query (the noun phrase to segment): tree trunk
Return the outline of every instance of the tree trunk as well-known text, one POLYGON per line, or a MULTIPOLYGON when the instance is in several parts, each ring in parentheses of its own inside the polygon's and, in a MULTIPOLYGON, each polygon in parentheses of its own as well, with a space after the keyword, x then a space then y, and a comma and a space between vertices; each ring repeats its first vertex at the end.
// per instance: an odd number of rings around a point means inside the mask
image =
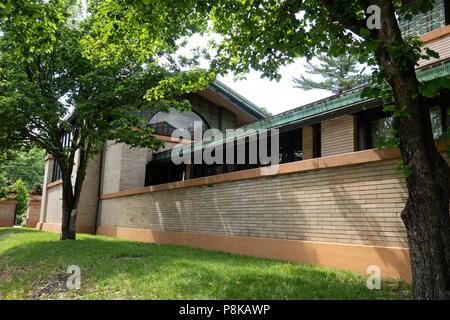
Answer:
POLYGON ((76 228, 77 208, 76 204, 77 202, 73 195, 72 184, 63 180, 62 214, 61 235, 60 240, 76 240, 76 228))
MULTIPOLYGON (((377 52, 376 56, 381 69, 389 81, 393 91, 397 110, 407 110, 408 116, 396 117, 394 124, 399 140, 399 146, 404 164, 408 167, 409 173, 406 178, 406 184, 408 191, 408 198, 407 203, 401 215, 405 225, 409 246, 413 280, 413 293, 415 299, 450 299, 450 216, 449 212, 450 184, 450 170, 448 164, 438 151, 433 139, 428 100, 419 95, 419 84, 415 74, 415 67, 413 61, 406 66, 400 67, 398 63, 387 46, 382 46, 377 52)), ((395 45, 404 45, 394 12, 391 1, 379 0, 378 4, 382 10, 382 28, 379 32, 379 38, 384 44, 395 45)))

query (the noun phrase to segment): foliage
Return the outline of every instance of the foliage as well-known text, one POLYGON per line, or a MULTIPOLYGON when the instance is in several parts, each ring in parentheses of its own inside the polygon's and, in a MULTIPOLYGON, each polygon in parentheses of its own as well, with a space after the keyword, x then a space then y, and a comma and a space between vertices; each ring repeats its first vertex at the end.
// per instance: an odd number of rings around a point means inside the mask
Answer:
POLYGON ((334 93, 340 93, 354 88, 360 85, 367 84, 369 80, 369 76, 364 74, 356 58, 350 55, 344 55, 337 57, 330 57, 326 55, 322 55, 317 58, 319 63, 313 63, 309 61, 306 66, 306 74, 311 75, 320 75, 324 80, 315 80, 302 75, 298 78, 293 78, 296 88, 307 90, 316 89, 321 89, 333 92, 334 93))
POLYGON ((4 152, 3 158, 0 162, 0 173, 3 177, 3 182, 0 180, 0 184, 13 184, 18 180, 22 180, 29 190, 36 185, 42 185, 44 177, 44 164, 45 150, 36 147, 27 150, 26 149, 18 150, 8 150, 4 152))
POLYGON ((406 299, 410 298, 410 286, 404 282, 386 279, 381 282, 382 290, 369 290, 366 286, 366 277, 348 271, 305 264, 300 264, 250 257, 246 257, 185 247, 139 243, 101 236, 79 235, 79 241, 71 242, 56 242, 58 235, 26 229, 0 229, 0 268, 2 272, 0 279, 0 299, 208 299, 406 299), (81 290, 67 290, 66 284, 67 278, 66 269, 75 262, 82 270, 81 290))
POLYGON ((16 223, 20 225, 24 220, 27 209, 28 198, 28 194, 29 190, 27 186, 23 181, 19 179, 14 184, 14 190, 17 194, 15 199, 17 203, 16 204, 16 208, 15 213, 17 218, 16 223))
POLYGON ((36 194, 42 194, 43 188, 42 183, 38 183, 38 184, 33 185, 30 190, 31 193, 36 194))

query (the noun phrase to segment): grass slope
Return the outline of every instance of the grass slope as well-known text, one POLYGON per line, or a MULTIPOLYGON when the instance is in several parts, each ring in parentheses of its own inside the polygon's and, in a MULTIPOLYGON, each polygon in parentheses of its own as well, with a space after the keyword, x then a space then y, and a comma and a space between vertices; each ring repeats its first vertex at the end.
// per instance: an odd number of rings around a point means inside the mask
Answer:
POLYGON ((140 243, 100 236, 79 235, 79 241, 58 241, 58 235, 27 229, 0 228, 0 299, 213 299, 400 299, 409 298, 410 292, 409 286, 399 281, 382 281, 382 290, 368 290, 365 285, 366 278, 350 272, 317 266, 296 264, 182 247, 140 243), (80 266, 82 274, 80 290, 67 290, 66 283, 68 275, 66 271, 69 265, 80 266))

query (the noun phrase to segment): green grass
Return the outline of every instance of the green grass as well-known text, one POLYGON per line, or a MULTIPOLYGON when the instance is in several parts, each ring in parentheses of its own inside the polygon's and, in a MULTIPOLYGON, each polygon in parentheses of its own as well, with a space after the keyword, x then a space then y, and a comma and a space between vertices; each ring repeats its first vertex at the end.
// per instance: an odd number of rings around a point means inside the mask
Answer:
POLYGON ((27 229, 0 228, 0 299, 7 299, 405 299, 410 297, 410 286, 402 282, 393 280, 382 280, 382 290, 368 290, 365 285, 366 279, 354 273, 335 269, 309 265, 302 265, 290 263, 175 246, 147 244, 99 236, 79 235, 77 241, 58 241, 58 235, 27 229), (81 290, 68 290, 66 286, 67 275, 66 270, 69 265, 77 265, 82 269, 81 290))

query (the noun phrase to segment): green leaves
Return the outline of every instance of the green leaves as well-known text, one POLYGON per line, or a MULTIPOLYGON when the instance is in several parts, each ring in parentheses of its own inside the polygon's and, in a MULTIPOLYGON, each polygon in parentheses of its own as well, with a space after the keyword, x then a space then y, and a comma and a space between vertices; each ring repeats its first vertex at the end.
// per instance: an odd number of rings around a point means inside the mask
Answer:
POLYGON ((216 76, 213 72, 210 72, 200 69, 183 72, 178 72, 161 80, 155 87, 149 89, 144 97, 149 101, 161 101, 171 97, 200 91, 204 89, 214 80, 216 76))
POLYGON ((402 118, 411 117, 410 113, 407 110, 405 106, 400 108, 394 105, 384 105, 383 107, 383 111, 390 113, 396 118, 402 118))
POLYGON ((395 167, 395 170, 400 173, 406 178, 410 177, 412 172, 411 171, 410 167, 403 163, 405 162, 401 161, 397 163, 395 167))
POLYGON ((440 91, 444 89, 450 89, 450 78, 448 75, 447 77, 443 77, 435 79, 422 83, 421 84, 419 90, 420 92, 423 96, 431 98, 437 96, 440 91))

